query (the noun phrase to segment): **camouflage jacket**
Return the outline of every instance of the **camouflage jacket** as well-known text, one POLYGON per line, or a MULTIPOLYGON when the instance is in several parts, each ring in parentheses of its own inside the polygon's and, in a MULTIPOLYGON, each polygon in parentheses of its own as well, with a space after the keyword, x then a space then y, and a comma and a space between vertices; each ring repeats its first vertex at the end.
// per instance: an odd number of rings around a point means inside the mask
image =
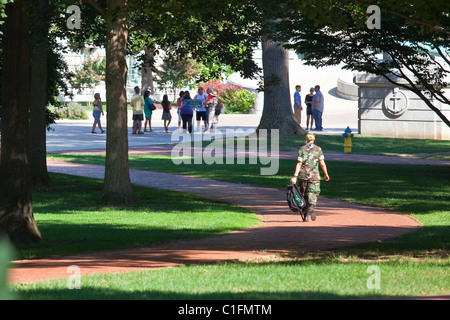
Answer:
POLYGON ((303 180, 318 181, 321 179, 319 171, 319 161, 325 158, 321 148, 312 143, 309 143, 300 148, 298 156, 298 161, 302 163, 299 175, 299 178, 303 180))

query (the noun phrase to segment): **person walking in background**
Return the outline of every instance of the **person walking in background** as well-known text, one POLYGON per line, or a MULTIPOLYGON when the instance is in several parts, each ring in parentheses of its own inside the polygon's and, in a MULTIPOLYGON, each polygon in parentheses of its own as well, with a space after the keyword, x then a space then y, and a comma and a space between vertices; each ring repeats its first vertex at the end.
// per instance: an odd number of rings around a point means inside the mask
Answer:
POLYGON ((162 103, 161 103, 163 108, 162 119, 164 122, 165 133, 168 133, 168 127, 170 124, 172 118, 170 110, 171 110, 171 104, 169 100, 167 95, 166 93, 163 97, 162 103))
POLYGON ((101 115, 104 115, 104 111, 103 113, 101 98, 99 93, 95 93, 94 98, 95 99, 93 103, 93 113, 94 121, 91 133, 96 133, 95 130, 97 124, 100 130, 102 134, 106 131, 102 128, 101 123, 101 115))
POLYGON ((147 89, 144 93, 144 109, 145 119, 144 128, 144 132, 147 132, 147 123, 149 126, 149 131, 152 132, 151 122, 152 112, 152 111, 156 109, 151 99, 150 98, 150 91, 148 90, 147 89))
POLYGON ((219 99, 218 104, 215 108, 215 111, 213 119, 213 133, 216 133, 216 131, 218 128, 219 119, 219 115, 222 113, 223 109, 223 105, 221 101, 219 99))
POLYGON ((205 105, 208 94, 204 93, 204 89, 201 87, 198 88, 198 93, 194 96, 193 100, 201 100, 202 102, 202 107, 196 109, 197 130, 198 131, 200 130, 200 126, 201 120, 203 120, 205 128, 207 128, 207 115, 205 105))
POLYGON ((183 124, 183 133, 186 133, 186 128, 191 135, 192 133, 192 128, 193 110, 190 106, 189 108, 187 101, 193 99, 191 99, 189 91, 186 91, 184 94, 182 108, 181 106, 180 113, 183 124))
POLYGON ((207 104, 208 116, 208 126, 204 133, 210 133, 211 127, 213 124, 214 126, 214 133, 216 129, 218 122, 218 113, 216 116, 216 107, 218 107, 219 102, 217 96, 217 92, 213 90, 212 89, 209 93, 210 97, 208 97, 207 104))
POLYGON ((301 103, 301 97, 300 93, 301 91, 301 87, 302 86, 298 85, 296 86, 296 90, 294 94, 294 103, 293 107, 294 111, 294 117, 297 123, 301 126, 301 112, 303 109, 301 103))
POLYGON ((178 128, 179 132, 181 129, 181 125, 182 119, 180 113, 181 108, 183 103, 184 95, 184 91, 181 91, 177 100, 177 108, 178 124, 178 128))
POLYGON ((206 124, 207 124, 206 128, 210 127, 209 126, 209 100, 213 98, 212 94, 213 90, 211 87, 208 87, 206 91, 207 95, 207 97, 205 102, 206 118, 206 124))
POLYGON ((132 134, 144 134, 141 130, 143 118, 144 103, 145 105, 144 98, 139 94, 140 92, 140 88, 136 86, 135 89, 135 94, 132 98, 130 104, 133 110, 133 130, 132 134))
POLYGON ((312 103, 313 114, 315 125, 315 130, 317 131, 321 131, 323 130, 322 123, 322 117, 324 109, 324 99, 323 95, 320 90, 320 86, 316 84, 315 89, 316 93, 313 98, 312 103))
POLYGON ((305 139, 306 140, 306 144, 300 148, 298 155, 298 160, 293 177, 290 181, 294 184, 299 183, 301 193, 304 194, 308 204, 307 210, 304 217, 304 221, 308 222, 308 214, 313 222, 316 220, 315 208, 320 192, 320 181, 321 179, 319 169, 319 164, 324 174, 325 182, 330 180, 324 158, 323 150, 318 146, 314 144, 315 140, 315 134, 311 132, 307 132, 305 139))
POLYGON ((314 88, 310 88, 310 92, 305 98, 305 103, 307 107, 306 106, 307 121, 306 130, 311 129, 313 129, 312 128, 314 121, 312 107, 312 102, 314 95, 314 88))

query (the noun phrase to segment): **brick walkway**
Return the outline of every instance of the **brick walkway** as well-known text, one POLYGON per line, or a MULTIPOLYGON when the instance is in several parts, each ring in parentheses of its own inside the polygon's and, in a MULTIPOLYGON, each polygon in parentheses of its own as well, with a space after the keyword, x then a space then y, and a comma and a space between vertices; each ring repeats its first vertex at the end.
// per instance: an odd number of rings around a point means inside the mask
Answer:
MULTIPOLYGON (((224 261, 249 260, 266 256, 301 250, 311 250, 332 249, 359 242, 382 241, 416 230, 421 224, 408 215, 343 201, 320 198, 317 210, 317 221, 304 223, 299 216, 292 213, 287 206, 285 191, 210 180, 200 178, 163 173, 131 170, 130 175, 133 184, 149 187, 196 194, 206 198, 232 203, 251 210, 258 214, 262 223, 258 226, 208 238, 192 240, 174 241, 157 246, 72 255, 63 257, 53 257, 42 259, 15 261, 9 275, 9 283, 26 283, 71 276, 67 268, 72 265, 78 266, 82 275, 97 273, 124 272, 189 264, 210 263, 224 261)), ((49 171, 95 178, 103 178, 104 168, 100 166, 76 164, 49 160, 48 165, 49 171)))

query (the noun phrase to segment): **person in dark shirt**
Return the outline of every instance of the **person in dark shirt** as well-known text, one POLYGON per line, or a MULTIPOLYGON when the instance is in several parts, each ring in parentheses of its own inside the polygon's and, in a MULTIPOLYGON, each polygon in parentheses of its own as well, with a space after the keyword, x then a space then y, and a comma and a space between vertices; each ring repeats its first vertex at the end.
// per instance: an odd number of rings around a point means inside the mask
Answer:
POLYGON ((169 102, 167 94, 163 96, 162 104, 163 110, 162 116, 162 120, 164 120, 164 123, 165 133, 168 133, 168 127, 170 124, 172 118, 170 110, 171 110, 171 103, 169 102))

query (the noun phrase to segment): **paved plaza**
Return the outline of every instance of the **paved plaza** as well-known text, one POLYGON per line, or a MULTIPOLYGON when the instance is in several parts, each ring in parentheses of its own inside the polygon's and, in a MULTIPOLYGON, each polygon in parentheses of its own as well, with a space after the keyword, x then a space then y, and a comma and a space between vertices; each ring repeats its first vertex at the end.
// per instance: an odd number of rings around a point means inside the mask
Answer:
MULTIPOLYGON (((323 116, 323 123, 324 131, 320 134, 342 134, 348 125, 355 134, 358 130, 358 102, 351 100, 340 98, 336 93, 337 79, 343 71, 338 67, 332 67, 317 69, 313 67, 297 65, 290 69, 299 72, 291 72, 291 83, 293 88, 297 84, 302 85, 302 101, 309 92, 309 88, 319 83, 325 100, 325 108, 323 116)), ((101 149, 106 147, 106 134, 90 134, 93 122, 92 114, 90 111, 88 120, 59 120, 52 126, 53 130, 47 134, 47 149, 48 153, 88 149, 101 149)), ((166 144, 179 142, 172 140, 172 132, 178 131, 178 124, 176 110, 172 110, 172 121, 169 128, 169 134, 165 133, 162 119, 162 109, 158 109, 153 112, 152 121, 153 132, 147 132, 143 135, 131 135, 132 121, 131 111, 128 112, 129 147, 166 144)), ((257 128, 261 117, 260 114, 241 114, 237 115, 223 114, 219 115, 219 130, 224 132, 228 129, 241 129, 245 132, 251 132, 257 128)), ((304 107, 302 118, 302 127, 306 127, 306 107, 304 107)), ((106 114, 101 119, 103 127, 107 129, 106 114)), ((202 139, 200 132, 194 132, 194 139, 202 139)), ((194 119, 194 128, 198 125, 194 119)), ((190 91, 194 93, 195 89, 190 91)))

